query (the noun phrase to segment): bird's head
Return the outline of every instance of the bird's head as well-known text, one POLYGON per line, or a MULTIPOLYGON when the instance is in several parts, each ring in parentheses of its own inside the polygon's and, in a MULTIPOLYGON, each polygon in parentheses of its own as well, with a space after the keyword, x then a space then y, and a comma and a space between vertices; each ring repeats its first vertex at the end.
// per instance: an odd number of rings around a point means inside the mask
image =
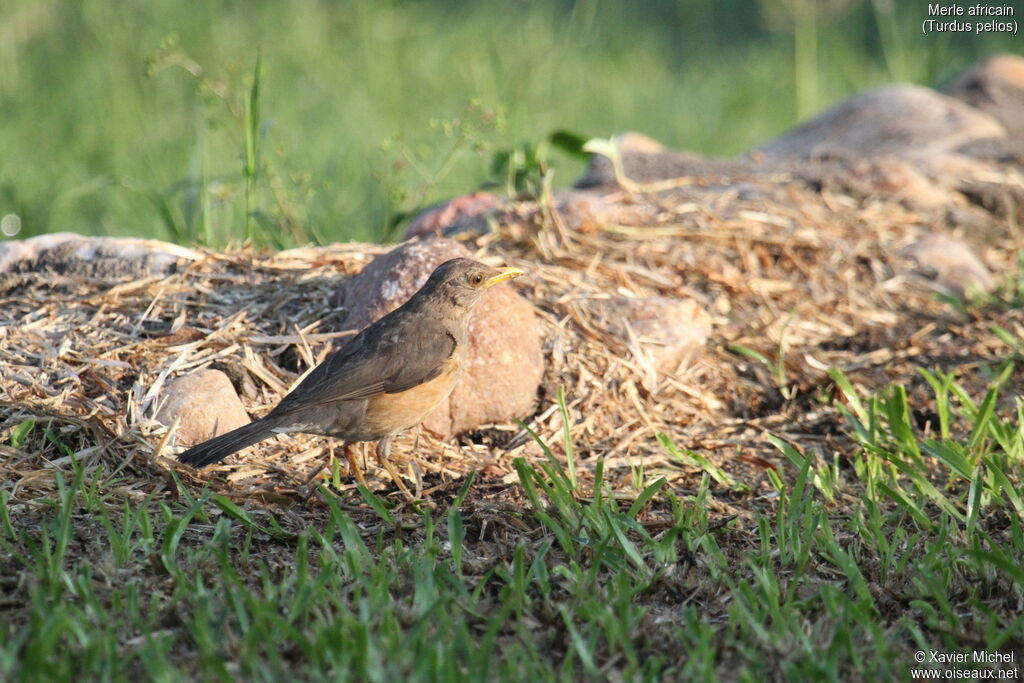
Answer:
POLYGON ((471 308, 482 296, 487 289, 502 282, 521 276, 525 274, 521 269, 511 267, 495 268, 468 258, 456 258, 443 263, 434 270, 423 289, 441 298, 452 305, 463 308, 471 308))

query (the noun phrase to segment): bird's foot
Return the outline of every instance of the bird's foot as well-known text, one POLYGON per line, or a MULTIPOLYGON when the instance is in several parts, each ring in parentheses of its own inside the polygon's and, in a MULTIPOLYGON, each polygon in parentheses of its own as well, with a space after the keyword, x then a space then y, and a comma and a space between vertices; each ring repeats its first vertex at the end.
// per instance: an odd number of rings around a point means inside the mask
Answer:
POLYGON ((387 458, 383 459, 379 459, 379 463, 388 473, 397 487, 409 502, 414 502, 416 498, 410 491, 404 483, 394 466, 387 458))
POLYGON ((409 502, 415 501, 416 499, 406 486, 390 461, 391 443, 391 438, 387 437, 378 442, 376 450, 376 455, 378 462, 388 473, 397 487, 409 502))
POLYGON ((356 479, 357 483, 368 489, 362 470, 357 461, 355 444, 350 443, 346 443, 344 447, 345 455, 348 463, 350 474, 356 479))

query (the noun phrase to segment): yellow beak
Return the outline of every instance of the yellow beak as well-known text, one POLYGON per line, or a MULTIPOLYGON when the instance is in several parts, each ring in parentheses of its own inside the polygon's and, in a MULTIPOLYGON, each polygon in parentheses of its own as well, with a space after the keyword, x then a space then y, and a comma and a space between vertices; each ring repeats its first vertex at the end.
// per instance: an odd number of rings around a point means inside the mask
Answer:
POLYGON ((500 268, 498 274, 493 276, 485 281, 483 284, 484 289, 488 288, 505 281, 519 277, 525 274, 523 270, 513 267, 500 268))

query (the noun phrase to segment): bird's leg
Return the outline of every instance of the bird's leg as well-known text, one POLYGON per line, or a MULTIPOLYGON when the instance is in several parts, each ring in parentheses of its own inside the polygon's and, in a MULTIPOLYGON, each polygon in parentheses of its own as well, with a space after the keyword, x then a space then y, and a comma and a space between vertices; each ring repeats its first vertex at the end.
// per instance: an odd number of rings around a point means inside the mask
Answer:
POLYGON ((317 486, 313 485, 313 482, 324 469, 324 465, 321 465, 315 469, 311 476, 307 477, 303 485, 297 492, 300 496, 303 503, 307 502, 317 490, 317 486))
POLYGON ((396 485, 405 497, 410 501, 414 501, 416 499, 407 488, 392 464, 389 459, 391 450, 391 437, 386 437, 377 442, 376 454, 378 462, 389 474, 396 485))
POLYGON ((317 489, 317 487, 311 484, 323 470, 325 465, 320 465, 319 467, 315 468, 311 476, 307 477, 302 487, 296 490, 296 492, 300 497, 303 503, 307 502, 313 495, 317 489))
POLYGON ((350 472, 359 484, 368 489, 365 479, 357 461, 356 454, 356 448, 354 443, 345 441, 344 446, 344 450, 350 472))
POLYGON ((321 464, 312 471, 312 472, 303 483, 303 486, 309 486, 318 476, 325 468, 326 466, 325 464, 321 464))
POLYGON ((333 465, 335 457, 334 452, 334 446, 332 442, 328 442, 328 456, 325 462, 320 464, 320 466, 315 468, 305 481, 303 486, 309 486, 313 481, 326 467, 330 466, 330 471, 333 471, 333 465))

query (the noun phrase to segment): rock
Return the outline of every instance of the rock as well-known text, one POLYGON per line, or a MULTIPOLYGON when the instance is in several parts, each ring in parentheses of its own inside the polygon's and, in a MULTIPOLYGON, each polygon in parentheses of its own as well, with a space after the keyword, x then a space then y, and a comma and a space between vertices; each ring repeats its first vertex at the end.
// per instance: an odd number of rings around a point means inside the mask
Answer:
POLYGON ((227 375, 218 370, 204 369, 182 376, 167 384, 162 393, 162 405, 156 416, 156 420, 169 427, 180 418, 174 437, 177 445, 185 447, 194 445, 249 423, 250 419, 227 375))
POLYGON ((911 163, 892 157, 878 157, 869 159, 841 160, 819 166, 809 161, 803 177, 815 180, 825 189, 850 196, 858 200, 863 200, 876 198, 897 201, 911 209, 928 209, 946 206, 956 201, 953 191, 941 183, 937 182, 911 163))
POLYGON ((943 88, 947 94, 969 105, 990 115, 1001 123, 1011 138, 1019 140, 1024 139, 1024 57, 1016 55, 998 55, 968 69, 943 88))
MULTIPOLYGON (((508 227, 518 225, 529 225, 537 221, 541 206, 535 202, 520 201, 514 204, 482 193, 476 193, 454 199, 446 204, 422 214, 411 223, 406 233, 406 239, 434 236, 439 233, 446 238, 465 233, 484 234, 491 229, 491 222, 508 227)), ((606 187, 604 191, 570 189, 554 191, 552 205, 570 228, 584 231, 595 225, 615 225, 638 226, 651 224, 662 208, 645 197, 624 196, 617 190, 608 191, 606 187)))
POLYGON ((527 416, 533 410, 545 367, 540 335, 533 307, 510 286, 491 289, 478 306, 469 331, 471 348, 462 377, 454 389, 447 406, 443 405, 424 420, 424 426, 432 432, 445 435, 460 433, 488 423, 502 422, 527 416))
MULTIPOLYGON (((462 376, 449 399, 427 417, 422 424, 433 432, 448 436, 491 422, 500 422, 527 415, 533 408, 544 367, 541 339, 533 307, 509 285, 489 289, 476 309, 470 327, 470 349, 462 376)), ((404 242, 391 251, 378 257, 346 283, 342 301, 348 311, 342 329, 362 329, 403 303, 425 282, 435 267, 452 258, 473 256, 464 246, 452 240, 440 238, 404 242)))
POLYGON ((620 193, 609 194, 599 192, 575 190, 560 190, 554 193, 554 205, 567 225, 572 229, 584 231, 593 226, 610 225, 619 225, 635 227, 653 224, 662 209, 653 202, 641 197, 624 196, 620 193))
POLYGON ((485 232, 488 217, 501 208, 503 201, 496 196, 486 192, 475 192, 430 207, 419 214, 410 223, 405 234, 405 239, 435 235, 449 236, 462 232, 485 232))
POLYGON ((957 148, 956 153, 976 160, 1020 167, 1024 167, 1024 135, 1019 137, 999 138, 987 138, 971 141, 957 148))
POLYGON ((983 209, 994 217, 1006 221, 1010 221, 1018 225, 1024 223, 1024 186, 1013 184, 1009 182, 990 182, 965 178, 959 184, 957 189, 970 203, 983 209))
POLYGON ((877 88, 854 96, 759 148, 759 152, 767 157, 796 158, 897 156, 903 158, 925 158, 931 155, 951 152, 964 143, 977 139, 1006 136, 1006 130, 996 119, 953 98, 921 86, 897 84, 877 88))
MULTIPOLYGON (((656 141, 637 133, 625 133, 612 138, 619 151, 623 174, 629 181, 642 184, 677 178, 722 178, 756 172, 757 165, 749 160, 727 160, 708 158, 694 153, 666 148, 656 141)), ((592 154, 583 176, 574 186, 577 190, 600 187, 616 187, 618 183, 611 160, 601 154, 592 154)))
POLYGON ((119 279, 127 277, 143 277, 168 273, 177 266, 180 260, 197 260, 203 258, 200 252, 157 240, 107 237, 87 237, 72 233, 53 233, 25 239, 0 242, 0 274, 11 273, 42 272, 102 279, 119 279))
POLYGON ((991 291, 996 285, 994 277, 969 246, 962 241, 939 233, 929 233, 918 238, 915 242, 901 250, 901 256, 911 260, 920 274, 932 280, 933 286, 940 291, 962 298, 967 291, 975 289, 985 292, 991 291))
POLYGON ((628 346, 636 342, 658 372, 675 374, 682 371, 694 361, 705 345, 711 329, 710 315, 695 301, 688 299, 683 300, 657 296, 633 298, 617 296, 609 299, 591 299, 584 304, 591 314, 591 319, 608 334, 619 339, 628 346))
MULTIPOLYGON (((408 300, 425 282, 435 267, 448 259, 473 256, 461 243, 448 239, 430 237, 402 243, 388 252, 378 255, 357 274, 346 282, 339 298, 340 303, 347 311, 342 329, 362 329, 408 300)), ((338 343, 344 345, 344 339, 338 343)))
POLYGON ((864 180, 879 195, 895 199, 913 207, 929 208, 945 205, 952 201, 949 193, 939 188, 912 165, 901 160, 889 158, 875 159, 858 161, 853 171, 856 176, 864 180))

